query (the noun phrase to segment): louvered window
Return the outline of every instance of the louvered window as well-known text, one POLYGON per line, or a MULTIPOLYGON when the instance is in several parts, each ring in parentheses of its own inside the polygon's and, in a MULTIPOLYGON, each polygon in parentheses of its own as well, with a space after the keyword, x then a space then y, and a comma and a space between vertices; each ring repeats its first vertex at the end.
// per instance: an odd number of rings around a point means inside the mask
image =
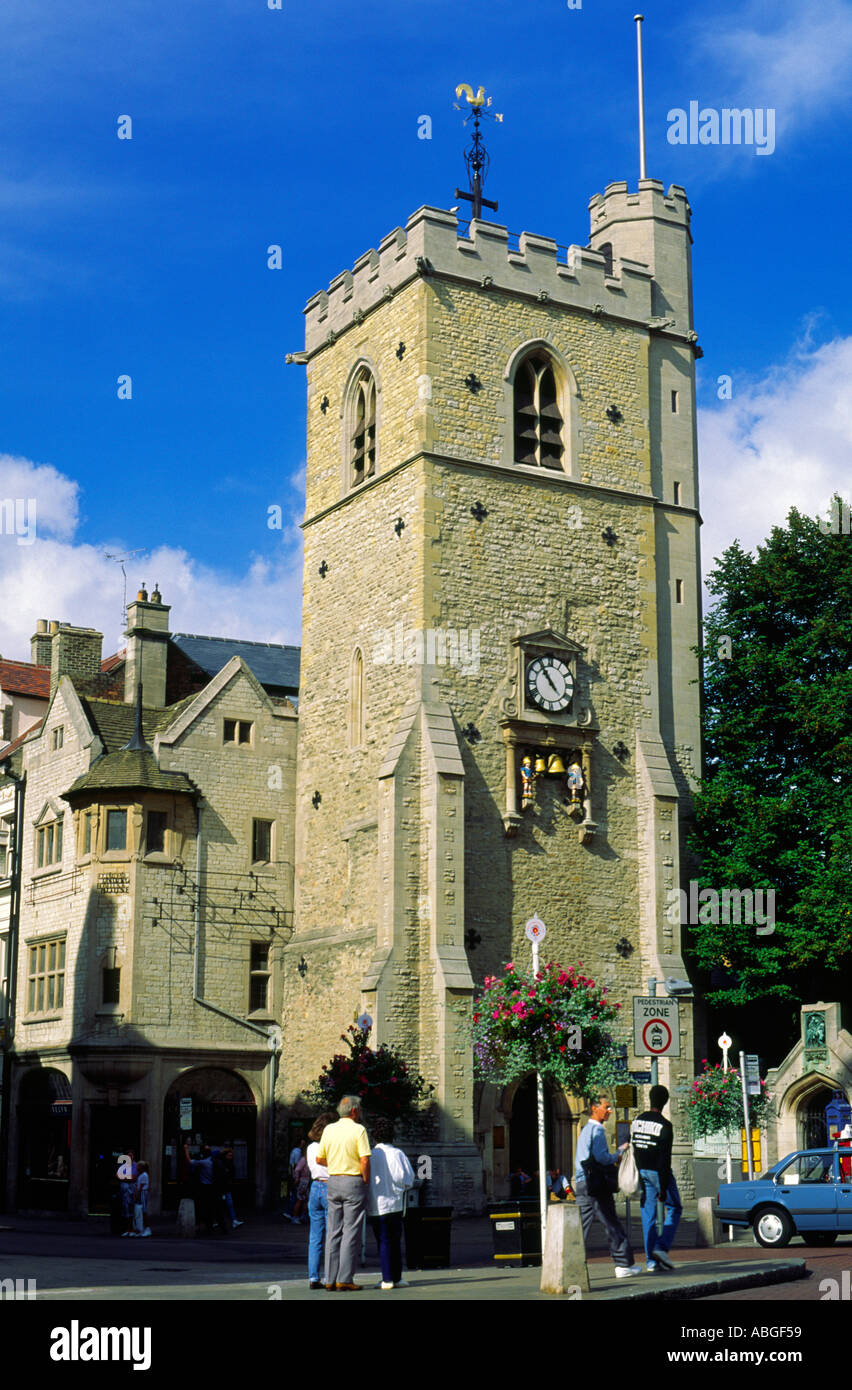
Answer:
POLYGON ((563 419, 558 404, 556 378, 550 361, 544 354, 535 354, 525 359, 518 368, 514 388, 514 454, 516 463, 561 470, 564 451, 563 438, 563 419))
POLYGON ((375 475, 376 463, 376 399, 375 382, 371 374, 366 370, 361 373, 354 386, 354 396, 352 404, 351 469, 352 486, 356 486, 368 478, 375 475))

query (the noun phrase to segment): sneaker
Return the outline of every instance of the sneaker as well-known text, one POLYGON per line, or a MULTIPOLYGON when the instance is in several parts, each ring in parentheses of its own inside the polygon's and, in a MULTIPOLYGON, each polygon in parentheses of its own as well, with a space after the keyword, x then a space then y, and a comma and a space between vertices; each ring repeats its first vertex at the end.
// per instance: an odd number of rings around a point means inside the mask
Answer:
POLYGON ((128 1237, 133 1233, 129 1231, 126 1230, 121 1233, 122 1237, 128 1237))
POLYGON ((393 1287, 398 1288, 407 1288, 411 1286, 409 1282, 405 1279, 401 1279, 395 1282, 393 1287))
POLYGON ((622 1267, 620 1266, 615 1268, 615 1276, 618 1278, 624 1278, 642 1274, 642 1269, 640 1265, 635 1264, 630 1267, 622 1267))
POLYGON ((232 1224, 234 1229, 236 1229, 246 1223, 240 1220, 234 1220, 232 1224))
POLYGON ((139 1235, 139 1233, 135 1231, 132 1231, 127 1233, 130 1238, 137 1238, 139 1235))
POLYGON ((666 1270, 674 1270, 676 1266, 669 1256, 668 1252, 664 1250, 660 1247, 656 1247, 652 1253, 654 1260, 666 1270))
POLYGON ((648 1261, 645 1266, 645 1273, 652 1274, 659 1272, 659 1267, 657 1263, 653 1261, 648 1261))
POLYGON ((145 1228, 141 1234, 142 1237, 151 1237, 152 1233, 150 1228, 145 1228))
POLYGON ((396 1286, 391 1282, 386 1282, 382 1281, 380 1285, 381 1289, 386 1291, 389 1290, 393 1290, 396 1286))

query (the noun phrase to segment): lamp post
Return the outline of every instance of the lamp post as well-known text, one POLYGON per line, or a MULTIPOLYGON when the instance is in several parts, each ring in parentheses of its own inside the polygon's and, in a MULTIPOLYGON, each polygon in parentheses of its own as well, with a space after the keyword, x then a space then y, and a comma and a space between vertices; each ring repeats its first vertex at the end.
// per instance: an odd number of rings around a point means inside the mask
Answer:
MULTIPOLYGON (((536 1071, 536 1080, 538 1135, 539 1186, 540 1208, 542 1261, 544 1258, 547 1207, 545 1135, 544 1094, 541 1072, 536 1071)), ((526 924, 525 933, 532 945, 533 976, 537 975, 539 968, 539 945, 546 935, 546 926, 536 914, 526 924)))
MULTIPOLYGON (((732 1045, 732 1038, 724 1031, 717 1041, 722 1052, 723 1062, 723 1073, 728 1071, 728 1052, 732 1045)), ((726 1180, 729 1185, 732 1181, 732 1159, 730 1147, 730 1135, 726 1128, 726 1180)), ((734 1226, 728 1226, 728 1242, 734 1241, 734 1226)))

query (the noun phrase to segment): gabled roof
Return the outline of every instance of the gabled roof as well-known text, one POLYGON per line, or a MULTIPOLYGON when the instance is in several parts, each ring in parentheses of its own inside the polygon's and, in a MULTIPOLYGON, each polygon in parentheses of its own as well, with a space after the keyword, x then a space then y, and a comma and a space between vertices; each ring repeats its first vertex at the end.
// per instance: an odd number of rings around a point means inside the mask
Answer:
POLYGON ((8 660, 0 660, 0 689, 9 693, 45 699, 49 699, 51 671, 49 667, 8 660))
POLYGON ((210 677, 214 676, 235 656, 241 657, 260 683, 265 689, 296 694, 299 688, 300 647, 190 634, 174 633, 170 641, 210 677))

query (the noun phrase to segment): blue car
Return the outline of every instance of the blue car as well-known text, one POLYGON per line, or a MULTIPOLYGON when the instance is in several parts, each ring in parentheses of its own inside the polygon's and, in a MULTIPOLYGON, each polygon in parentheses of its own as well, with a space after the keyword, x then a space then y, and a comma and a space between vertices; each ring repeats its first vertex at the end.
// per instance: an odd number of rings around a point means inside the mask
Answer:
POLYGON ((830 1246, 842 1232, 852 1233, 852 1149, 835 1148, 802 1150, 788 1155, 751 1182, 747 1179, 720 1186, 715 1214, 724 1225, 752 1227, 759 1245, 769 1248, 785 1247, 794 1235, 800 1235, 808 1245, 830 1246))

